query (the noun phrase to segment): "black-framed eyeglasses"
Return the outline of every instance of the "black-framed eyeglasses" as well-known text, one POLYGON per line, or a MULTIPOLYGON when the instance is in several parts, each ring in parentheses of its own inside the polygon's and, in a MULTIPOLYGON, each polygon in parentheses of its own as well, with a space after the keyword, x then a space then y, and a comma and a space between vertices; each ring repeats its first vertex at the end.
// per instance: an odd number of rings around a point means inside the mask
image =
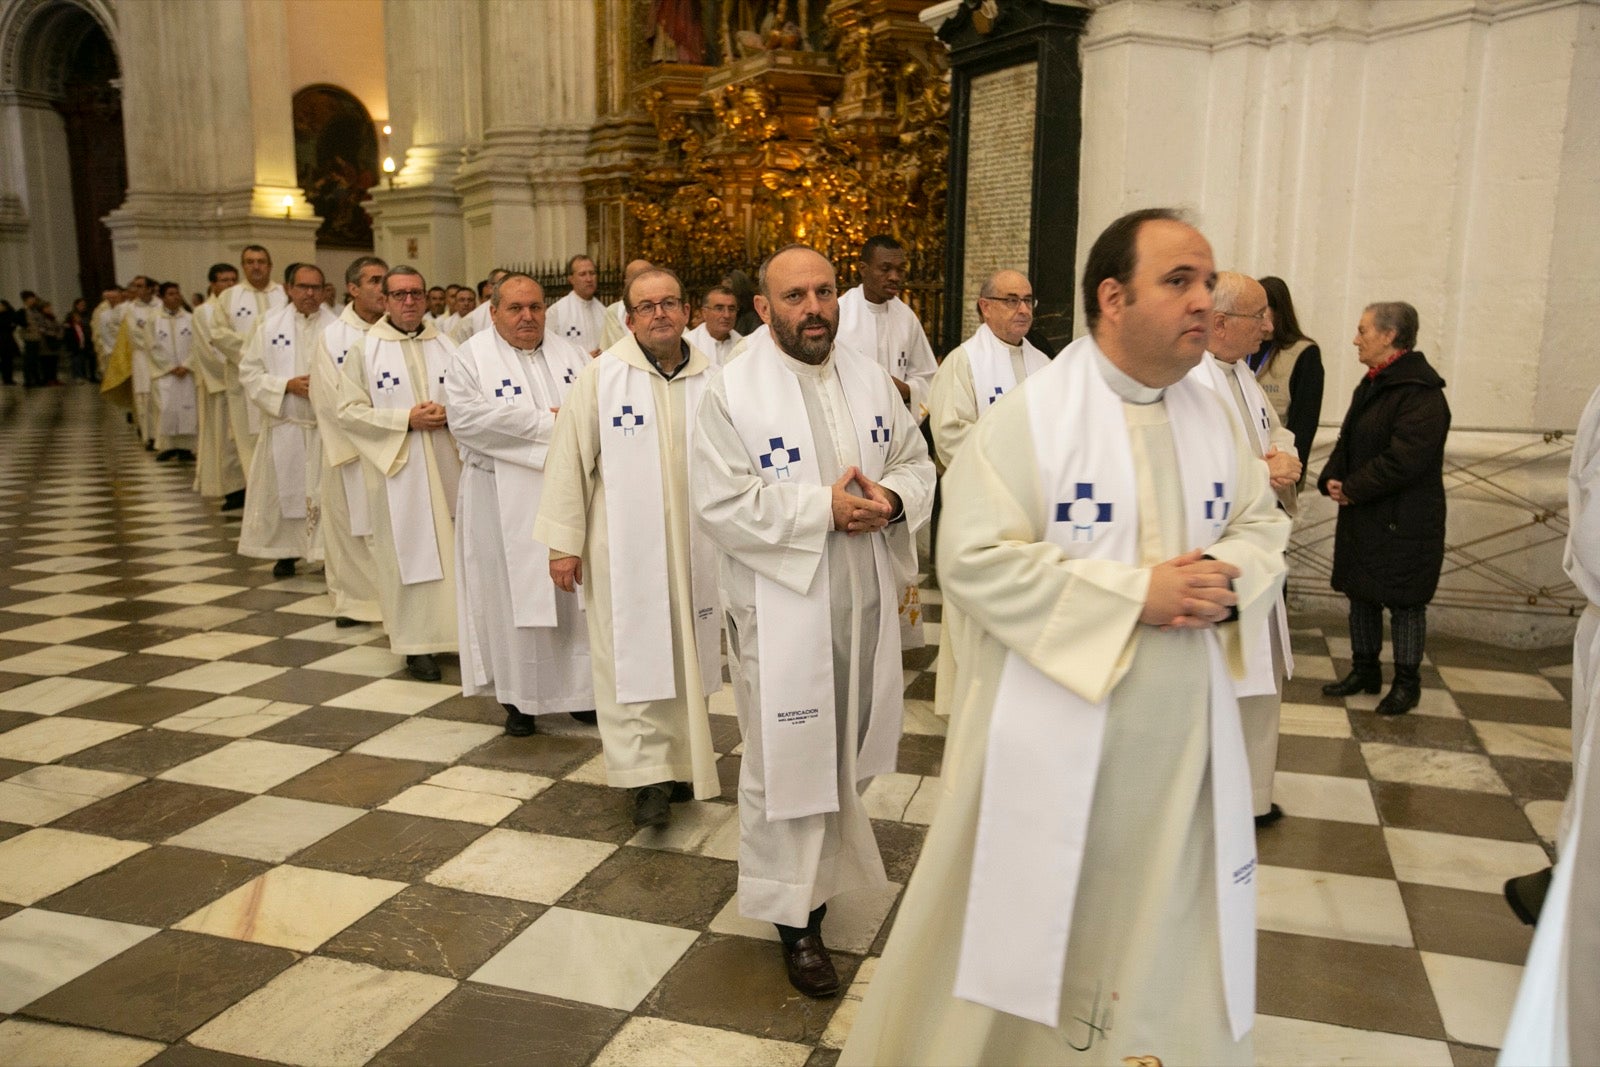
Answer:
POLYGON ((634 304, 629 313, 648 319, 653 317, 659 311, 666 314, 672 314, 683 308, 683 301, 679 298, 672 298, 668 297, 656 302, 643 302, 634 304))
POLYGON ((1031 294, 1026 296, 1010 295, 991 297, 981 297, 984 299, 1002 303, 1013 311, 1024 305, 1031 309, 1035 308, 1039 300, 1031 294))
POLYGON ((1236 317, 1256 320, 1258 322, 1264 322, 1266 316, 1269 309, 1264 308, 1254 314, 1244 313, 1239 313, 1228 311, 1220 312, 1226 317, 1236 317))
POLYGON ((388 298, 403 302, 408 302, 422 300, 426 298, 426 293, 422 290, 399 290, 395 291, 390 291, 385 294, 388 298))

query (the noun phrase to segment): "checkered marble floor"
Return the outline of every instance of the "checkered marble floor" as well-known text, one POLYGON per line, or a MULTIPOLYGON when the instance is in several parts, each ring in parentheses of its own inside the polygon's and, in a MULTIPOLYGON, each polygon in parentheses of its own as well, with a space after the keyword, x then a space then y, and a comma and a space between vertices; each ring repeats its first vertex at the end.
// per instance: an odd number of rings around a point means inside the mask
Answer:
MULTIPOLYGON (((507 739, 494 702, 460 697, 453 659, 441 685, 411 682, 378 628, 335 629, 320 575, 274 581, 269 565, 233 554, 238 525, 189 491, 190 467, 157 464, 86 388, 0 392, 0 1064, 19 1064, 832 1064, 932 819, 944 732, 931 710, 935 647, 906 653, 908 715, 899 773, 878 780, 868 793, 894 893, 834 902, 825 928, 850 994, 827 1003, 796 996, 785 982, 772 931, 736 916, 736 812, 729 801, 678 805, 670 830, 634 832, 624 794, 605 788, 595 731, 561 717, 555 734, 507 739)), ((1371 714, 1376 698, 1323 699, 1318 687, 1348 667, 1342 619, 1300 617, 1293 637, 1300 671, 1286 694, 1277 796, 1288 817, 1261 833, 1259 1063, 1491 1064, 1530 939, 1497 896, 1503 878, 1542 866, 1569 776, 1569 652, 1515 652, 1438 637, 1431 639, 1421 711, 1392 721, 1371 714)), ((739 734, 725 690, 713 721, 727 795, 737 779, 739 734)), ((937 640, 938 591, 928 590, 929 637, 937 640)))

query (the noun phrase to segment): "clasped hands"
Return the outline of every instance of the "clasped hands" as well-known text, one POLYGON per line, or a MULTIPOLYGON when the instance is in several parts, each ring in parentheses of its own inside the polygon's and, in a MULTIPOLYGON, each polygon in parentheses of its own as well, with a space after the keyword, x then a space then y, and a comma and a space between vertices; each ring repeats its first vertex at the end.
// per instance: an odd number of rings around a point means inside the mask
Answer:
POLYGON ((300 375, 286 380, 284 392, 302 398, 308 398, 310 390, 310 375, 300 375))
POLYGON ((1230 583, 1242 573, 1238 567, 1219 560, 1204 558, 1203 552, 1197 549, 1156 565, 1152 571, 1140 622, 1165 629, 1204 629, 1227 619, 1239 601, 1230 583))
POLYGON ((883 529, 900 508, 900 502, 896 494, 868 478, 855 466, 846 469, 841 476, 832 486, 832 510, 834 529, 849 534, 868 533, 883 529), (853 482, 865 495, 855 495, 847 489, 853 482))
POLYGON ((1284 452, 1273 446, 1267 450, 1264 459, 1268 467, 1270 484, 1274 490, 1280 490, 1298 483, 1304 466, 1294 453, 1284 452))
POLYGON ((412 430, 427 431, 444 429, 447 425, 446 410, 444 406, 432 401, 427 401, 410 408, 409 425, 412 430))

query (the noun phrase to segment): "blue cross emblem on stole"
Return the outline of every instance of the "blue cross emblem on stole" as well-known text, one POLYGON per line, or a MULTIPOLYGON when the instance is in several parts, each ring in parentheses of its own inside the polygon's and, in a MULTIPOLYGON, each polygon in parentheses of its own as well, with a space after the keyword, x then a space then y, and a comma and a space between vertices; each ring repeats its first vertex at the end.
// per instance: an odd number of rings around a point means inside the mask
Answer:
POLYGON ((501 385, 495 388, 494 395, 498 398, 505 400, 507 404, 515 403, 516 397, 522 395, 524 389, 519 385, 515 385, 511 379, 502 379, 501 385))
POLYGON ((879 445, 886 452, 889 445, 892 430, 891 426, 886 425, 884 416, 874 415, 874 425, 870 432, 870 437, 873 442, 879 445))
POLYGON ((569 338, 578 337, 582 335, 582 329, 578 326, 574 324, 568 326, 564 332, 564 335, 569 338))
POLYGON ((273 348, 290 346, 291 342, 290 338, 285 334, 281 332, 273 337, 269 343, 273 348))
POLYGON ((577 375, 576 372, 569 367, 564 371, 563 378, 564 383, 570 385, 574 383, 577 375))
POLYGON ((336 357, 336 364, 341 367, 353 346, 354 345, 343 347, 336 357))
POLYGON ((381 391, 387 394, 392 392, 397 388, 400 383, 399 377, 387 368, 381 371, 376 383, 376 387, 381 391))
POLYGON ((241 304, 235 311, 235 319, 247 319, 253 317, 255 313, 254 309, 246 305, 241 304))
POLYGON ((1220 482, 1213 482, 1213 493, 1211 498, 1205 501, 1204 508, 1204 517, 1212 522, 1214 530, 1220 529, 1226 522, 1231 510, 1231 502, 1224 495, 1224 484, 1220 482))
POLYGON ((988 398, 988 402, 991 406, 1004 395, 1004 388, 998 385, 994 387, 992 395, 988 398))
POLYGON ((1258 408, 1260 427, 1264 435, 1270 430, 1270 421, 1265 408, 1258 408))
POLYGON ((1055 522, 1069 522, 1072 527, 1072 540, 1094 540, 1096 524, 1112 522, 1113 504, 1109 502, 1099 502, 1094 499, 1094 486, 1092 482, 1077 482, 1074 488, 1074 500, 1057 503, 1055 510, 1055 522))
POLYGON ((789 477, 789 464, 800 462, 801 454, 800 449, 786 446, 781 436, 769 438, 769 452, 761 454, 759 458, 760 466, 764 469, 772 469, 776 478, 781 479, 789 477))
POLYGON ((624 436, 633 436, 637 428, 642 427, 646 421, 642 413, 636 413, 631 405, 623 404, 618 414, 612 417, 613 428, 621 429, 624 436))

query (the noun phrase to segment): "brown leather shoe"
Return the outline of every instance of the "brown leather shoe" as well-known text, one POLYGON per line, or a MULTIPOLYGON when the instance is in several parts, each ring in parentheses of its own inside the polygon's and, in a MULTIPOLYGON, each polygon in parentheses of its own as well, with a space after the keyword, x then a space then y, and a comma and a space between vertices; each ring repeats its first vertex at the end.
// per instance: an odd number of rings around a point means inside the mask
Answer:
POLYGON ((830 956, 819 935, 810 933, 783 949, 789 982, 802 994, 816 998, 832 997, 838 993, 840 983, 830 956))

